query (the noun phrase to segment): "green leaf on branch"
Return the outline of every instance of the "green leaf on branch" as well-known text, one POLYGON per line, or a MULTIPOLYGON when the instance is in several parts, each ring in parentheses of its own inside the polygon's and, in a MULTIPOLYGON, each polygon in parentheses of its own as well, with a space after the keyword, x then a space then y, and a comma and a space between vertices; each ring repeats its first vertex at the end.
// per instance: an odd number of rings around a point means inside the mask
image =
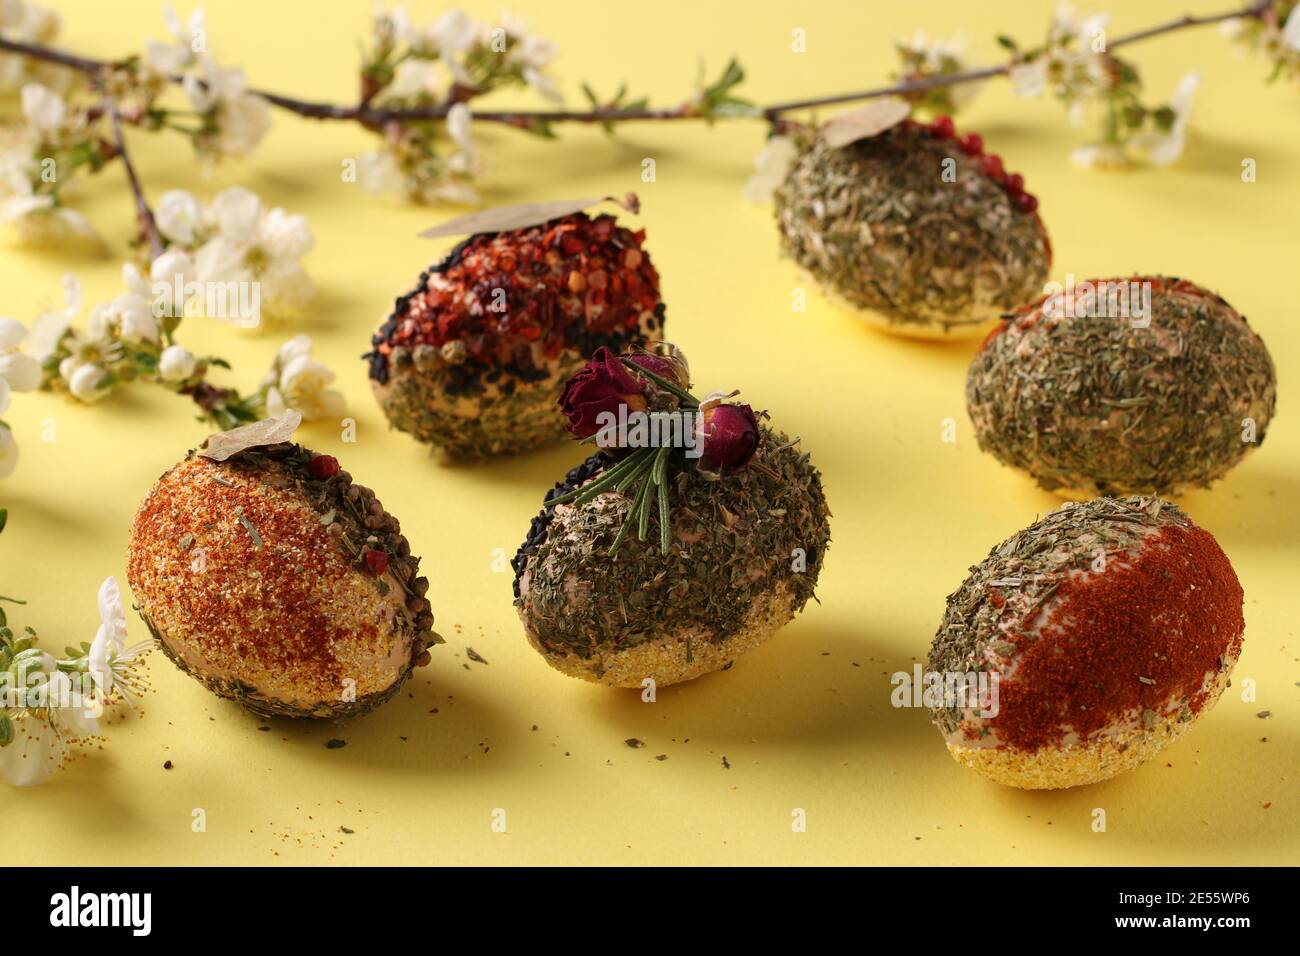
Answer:
POLYGON ((701 66, 700 86, 697 91, 696 112, 709 120, 720 117, 757 116, 761 110, 751 101, 732 95, 732 91, 744 81, 745 71, 733 56, 717 80, 706 86, 703 81, 703 66, 701 66))

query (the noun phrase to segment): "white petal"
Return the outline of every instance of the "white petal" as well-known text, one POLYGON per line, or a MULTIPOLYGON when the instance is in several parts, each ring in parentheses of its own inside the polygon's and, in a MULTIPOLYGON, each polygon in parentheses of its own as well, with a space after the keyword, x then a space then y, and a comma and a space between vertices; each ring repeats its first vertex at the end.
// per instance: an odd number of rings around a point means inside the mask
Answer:
POLYGON ((40 84, 28 84, 23 87, 21 93, 22 109, 24 114, 34 127, 43 134, 49 134, 55 132, 63 121, 65 113, 65 105, 61 95, 40 84))
POLYGON ((1282 35, 1284 44, 1294 50, 1300 51, 1300 6, 1293 8, 1286 22, 1282 35))
POLYGON ((155 210, 155 217, 158 227, 165 237, 175 242, 188 246, 194 242, 196 229, 202 222, 203 215, 202 208, 196 197, 184 190, 171 190, 161 196, 155 210))
POLYGON ((8 317, 0 317, 0 351, 4 351, 17 348, 28 334, 26 328, 16 320, 8 317))
POLYGON ((48 721, 30 716, 16 721, 15 738, 9 746, 0 748, 0 778, 15 786, 32 786, 41 783, 62 765, 66 748, 48 721))
POLYGON ((305 217, 300 214, 289 214, 277 206, 271 210, 262 220, 258 228, 259 244, 275 259, 296 260, 311 250, 314 244, 314 239, 305 217))
POLYGON ((71 313, 76 313, 82 308, 84 299, 80 279, 74 274, 68 273, 63 277, 62 284, 66 309, 71 313))
POLYGON ((277 352, 276 363, 282 369, 298 358, 309 357, 313 346, 311 338, 306 334, 298 334, 281 345, 277 352))
POLYGON ((449 111, 447 115, 447 126, 450 136, 462 149, 473 150, 474 146, 471 135, 472 129, 472 114, 470 109, 465 103, 457 103, 449 111))
MULTIPOLYGON (((2 414, 10 407, 11 401, 11 388, 7 380, 0 376, 0 414, 2 414)), ((2 429, 7 432, 7 427, 2 429)))
POLYGON ((41 379, 41 365, 32 357, 23 353, 14 351, 0 354, 0 380, 5 380, 8 386, 17 392, 29 392, 39 387, 41 379))
POLYGON ((253 237, 261 212, 261 202, 256 194, 242 187, 231 187, 217 195, 208 210, 208 217, 217 227, 223 238, 237 242, 247 241, 253 237))

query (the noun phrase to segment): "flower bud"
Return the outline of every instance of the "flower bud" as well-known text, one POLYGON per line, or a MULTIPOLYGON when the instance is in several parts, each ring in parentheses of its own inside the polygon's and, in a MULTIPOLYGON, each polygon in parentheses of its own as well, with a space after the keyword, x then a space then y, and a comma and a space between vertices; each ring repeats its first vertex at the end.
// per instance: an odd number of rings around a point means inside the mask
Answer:
MULTIPOLYGON (((649 349, 635 348, 626 353, 626 357, 637 365, 674 384, 682 390, 689 390, 690 384, 689 366, 683 352, 675 346, 666 342, 651 343, 649 349)), ((661 388, 657 383, 652 383, 652 387, 661 388)))
POLYGON ((159 376, 165 381, 176 382, 187 380, 193 373, 196 366, 196 360, 194 355, 179 345, 171 345, 164 350, 159 358, 158 369, 159 376))
POLYGON ((77 367, 70 377, 68 384, 69 390, 74 397, 86 403, 93 403, 108 394, 109 389, 106 385, 108 373, 98 365, 86 364, 77 367))
POLYGON ((702 451, 698 466, 701 471, 719 476, 737 471, 745 467, 755 454, 759 443, 759 435, 757 418, 749 405, 719 404, 707 408, 702 412, 703 426, 702 451))
POLYGON ((644 412, 648 407, 641 385, 633 376, 619 358, 611 353, 608 348, 602 347, 596 350, 591 360, 566 383, 560 398, 560 406, 568 421, 567 430, 577 438, 584 439, 594 435, 601 428, 599 418, 604 412, 617 417, 621 406, 626 406, 628 412, 644 412))

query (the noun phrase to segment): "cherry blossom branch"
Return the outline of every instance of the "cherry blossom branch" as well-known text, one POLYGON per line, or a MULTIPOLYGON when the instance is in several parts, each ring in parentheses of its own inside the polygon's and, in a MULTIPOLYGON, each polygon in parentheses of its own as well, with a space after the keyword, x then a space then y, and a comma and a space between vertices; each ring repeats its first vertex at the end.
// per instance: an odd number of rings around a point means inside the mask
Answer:
MULTIPOLYGON (((454 106, 472 97, 473 91, 468 90, 444 103, 429 107, 407 108, 372 107, 365 100, 353 106, 310 101, 255 88, 251 92, 275 106, 306 118, 334 121, 353 121, 374 129, 388 122, 417 121, 445 119, 454 106)), ((615 122, 721 118, 688 102, 672 108, 595 108, 588 110, 543 110, 473 111, 473 119, 528 129, 539 124, 566 122, 607 124, 615 122)), ((970 83, 1008 74, 1013 64, 1004 64, 955 73, 930 76, 865 90, 780 102, 757 108, 749 116, 758 116, 776 122, 781 114, 797 110, 859 101, 891 95, 902 95, 970 83)), ((1110 40, 1108 50, 1187 28, 1209 25, 1236 18, 1262 19, 1273 0, 1258 0, 1248 7, 1207 15, 1187 15, 1110 40)), ((112 62, 82 57, 57 49, 0 37, 0 50, 27 56, 92 74, 113 66, 112 62)))
POLYGON ((141 231, 149 246, 152 260, 158 258, 163 252, 164 244, 152 210, 147 202, 141 182, 126 147, 120 116, 116 104, 110 102, 108 106, 114 136, 116 155, 122 163, 133 195, 141 231))

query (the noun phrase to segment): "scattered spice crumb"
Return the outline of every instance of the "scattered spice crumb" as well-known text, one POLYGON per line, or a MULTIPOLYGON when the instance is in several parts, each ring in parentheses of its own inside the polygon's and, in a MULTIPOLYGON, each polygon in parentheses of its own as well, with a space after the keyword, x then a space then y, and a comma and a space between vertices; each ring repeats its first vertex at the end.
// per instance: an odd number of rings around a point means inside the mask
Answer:
POLYGON ((726 755, 721 755, 721 764, 724 769, 731 769, 731 764, 730 764, 726 755))
POLYGON ((336 738, 332 738, 325 743, 325 747, 328 749, 339 749, 346 746, 347 742, 344 740, 336 738))
POLYGON ((354 834, 355 832, 354 830, 345 826, 340 826, 340 832, 350 835, 354 834))
POLYGON ((665 761, 669 758, 667 754, 659 754, 654 758, 658 761, 665 761))
POLYGON ((636 738, 627 738, 624 742, 628 747, 635 748, 641 748, 645 746, 644 741, 636 738))
POLYGON ((466 651, 467 657, 472 661, 486 665, 489 663, 471 647, 467 646, 466 651))
POLYGON ((1266 719, 1271 717, 1271 710, 1264 710, 1257 713, 1256 717, 1260 719, 1266 719))
POLYGON ((164 762, 163 767, 165 770, 169 770, 173 768, 173 762, 169 759, 164 762))
POLYGON ((267 725, 263 725, 256 728, 259 732, 269 732, 272 728, 267 725))

